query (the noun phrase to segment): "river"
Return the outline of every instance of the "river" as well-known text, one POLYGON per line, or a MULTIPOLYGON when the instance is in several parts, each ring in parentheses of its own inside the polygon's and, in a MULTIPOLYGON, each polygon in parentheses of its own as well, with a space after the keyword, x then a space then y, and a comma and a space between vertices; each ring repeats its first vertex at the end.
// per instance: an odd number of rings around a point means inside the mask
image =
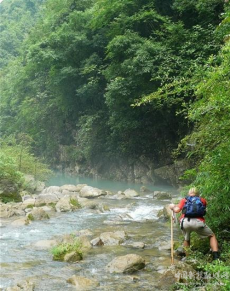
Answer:
MULTIPOLYGON (((1 264, 0 287, 4 290, 9 286, 13 286, 18 282, 27 278, 35 278, 37 282, 35 290, 53 291, 74 290, 77 289, 65 281, 73 275, 77 275, 97 279, 101 285, 93 290, 144 290, 157 290, 157 281, 160 276, 159 269, 170 264, 170 251, 159 250, 159 241, 170 241, 170 228, 168 223, 158 220, 157 214, 170 200, 160 201, 152 198, 152 194, 142 194, 137 198, 121 200, 104 198, 96 198, 97 202, 107 206, 107 211, 101 212, 91 209, 82 209, 67 213, 57 213, 48 220, 36 221, 27 226, 14 227, 9 223, 17 218, 13 217, 2 222, 0 238, 1 264), (112 247, 95 247, 85 256, 83 261, 73 264, 53 261, 50 251, 35 248, 35 243, 41 240, 49 240, 58 235, 70 234, 83 229, 90 229, 96 238, 101 232, 123 230, 127 233, 128 238, 123 245, 112 247), (106 266, 114 257, 131 253, 140 254, 146 261, 146 268, 132 275, 112 274, 105 272, 106 266), (135 242, 145 242, 145 249, 136 249, 129 245, 135 242), (115 221, 119 223, 113 225, 115 221)), ((47 186, 52 185, 60 186, 66 184, 85 184, 102 189, 111 191, 115 193, 119 190, 123 191, 129 188, 139 191, 142 185, 111 181, 77 177, 63 176, 59 175, 48 181, 47 186)), ((147 187, 152 191, 157 190, 170 192, 174 198, 179 195, 177 189, 163 185, 158 186, 148 185, 147 187)))

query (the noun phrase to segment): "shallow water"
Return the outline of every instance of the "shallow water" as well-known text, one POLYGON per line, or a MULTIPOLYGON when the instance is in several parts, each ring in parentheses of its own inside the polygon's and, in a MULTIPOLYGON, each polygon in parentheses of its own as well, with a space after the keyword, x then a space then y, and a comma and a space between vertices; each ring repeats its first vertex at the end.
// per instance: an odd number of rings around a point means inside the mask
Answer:
MULTIPOLYGON (((35 290, 77 290, 71 285, 65 281, 73 275, 78 275, 97 279, 101 286, 93 290, 135 290, 154 290, 157 280, 160 276, 156 269, 161 265, 170 265, 170 253, 166 251, 159 251, 156 242, 157 240, 170 241, 170 232, 169 225, 158 220, 157 213, 166 204, 170 202, 166 200, 162 201, 154 200, 151 194, 141 194, 141 196, 134 199, 119 200, 103 198, 96 199, 97 202, 107 206, 109 210, 102 213, 91 209, 81 209, 74 212, 57 214, 47 221, 35 221, 31 225, 18 227, 13 227, 9 223, 3 222, 4 227, 1 228, 0 240, 1 258, 1 264, 0 287, 3 288, 14 285, 21 280, 31 277, 37 279, 35 290), (101 232, 123 230, 127 233, 128 237, 124 245, 108 247, 95 247, 85 256, 83 261, 73 264, 53 261, 51 253, 47 250, 39 250, 34 246, 37 241, 51 239, 58 235, 73 233, 83 229, 90 229, 94 234, 93 238, 97 237, 101 232), (132 275, 109 274, 105 272, 106 265, 115 257, 121 255, 129 254, 134 253, 141 255, 147 262, 145 269, 132 275), (134 242, 144 242, 146 245, 145 249, 136 249, 127 245, 134 242), (114 221, 121 224, 113 225, 114 221)), ((59 182, 52 180, 47 185, 79 184, 86 184, 103 189, 112 191, 123 190, 130 188, 135 189, 139 191, 141 185, 135 184, 118 183, 109 181, 101 181, 89 179, 68 177, 68 179, 57 177, 59 182)), ((170 191, 174 197, 178 195, 176 189, 165 186, 156 187, 152 185, 148 185, 148 189, 170 191)), ((18 219, 14 217, 8 220, 13 220, 18 219)))

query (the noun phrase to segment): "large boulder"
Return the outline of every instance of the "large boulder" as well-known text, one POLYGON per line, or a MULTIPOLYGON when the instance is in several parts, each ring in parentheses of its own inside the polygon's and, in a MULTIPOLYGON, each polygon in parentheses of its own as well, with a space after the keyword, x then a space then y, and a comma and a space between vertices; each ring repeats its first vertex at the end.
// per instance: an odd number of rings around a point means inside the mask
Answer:
POLYGON ((127 234, 123 231, 117 231, 115 232, 105 232, 100 235, 100 240, 102 241, 103 245, 107 245, 110 246, 115 245, 119 245, 124 242, 125 238, 126 240, 127 234))
POLYGON ((0 203, 0 218, 6 218, 14 216, 14 212, 12 208, 12 206, 13 205, 9 204, 0 203))
POLYGON ((75 275, 73 276, 66 281, 76 287, 76 290, 81 290, 83 291, 92 290, 100 285, 98 281, 94 279, 84 278, 86 277, 78 276, 75 275))
POLYGON ((29 219, 25 218, 20 218, 16 220, 11 223, 12 226, 16 226, 17 227, 21 226, 28 225, 31 223, 29 219))
POLYGON ((98 197, 107 195, 106 191, 96 188, 89 186, 84 186, 80 191, 80 197, 85 198, 96 198, 98 197))
POLYGON ((72 210, 73 209, 73 205, 71 204, 71 200, 69 196, 65 196, 61 198, 57 203, 55 207, 56 211, 59 212, 68 212, 72 210))
POLYGON ((127 198, 131 198, 139 196, 139 194, 137 193, 138 192, 132 189, 126 189, 124 192, 124 193, 127 198))
POLYGON ((132 273, 139 270, 144 268, 145 266, 145 261, 141 256, 134 254, 127 254, 129 255, 121 256, 117 257, 110 262, 106 267, 106 270, 111 273, 132 273))
POLYGON ((42 191, 41 195, 42 194, 53 193, 58 193, 56 192, 60 193, 63 191, 61 191, 61 187, 57 186, 50 186, 46 188, 42 191))
POLYGON ((4 203, 0 203, 0 218, 8 218, 14 216, 23 216, 25 215, 25 211, 24 213, 22 205, 21 203, 11 203, 13 202, 5 204, 4 203))
POLYGON ((171 205, 169 204, 168 204, 164 206, 163 210, 163 214, 166 219, 171 219, 172 215, 172 211, 169 206, 171 205))
POLYGON ((27 215, 28 219, 33 221, 34 220, 42 220, 49 219, 49 215, 41 208, 34 207, 31 212, 30 211, 27 215))
POLYGON ((42 206, 52 204, 56 204, 59 200, 59 199, 56 194, 52 194, 46 193, 48 194, 41 194, 36 197, 35 206, 42 206))
POLYGON ((159 289, 162 290, 161 288, 168 289, 166 288, 170 289, 172 285, 178 282, 183 283, 188 283, 192 280, 190 279, 196 279, 197 273, 193 268, 193 267, 188 264, 181 262, 179 262, 175 265, 173 265, 169 267, 165 270, 164 271, 159 281, 159 289))
POLYGON ((172 198, 172 195, 170 193, 162 191, 154 191, 153 196, 153 198, 157 198, 158 200, 162 200, 167 199, 167 200, 172 198))
POLYGON ((82 260, 82 255, 75 251, 71 251, 73 252, 67 253, 64 257, 64 262, 67 262, 72 263, 77 262, 82 260))
POLYGON ((79 192, 80 191, 78 186, 77 186, 70 184, 66 184, 68 185, 64 185, 60 187, 61 191, 64 192, 62 191, 75 192, 79 192))

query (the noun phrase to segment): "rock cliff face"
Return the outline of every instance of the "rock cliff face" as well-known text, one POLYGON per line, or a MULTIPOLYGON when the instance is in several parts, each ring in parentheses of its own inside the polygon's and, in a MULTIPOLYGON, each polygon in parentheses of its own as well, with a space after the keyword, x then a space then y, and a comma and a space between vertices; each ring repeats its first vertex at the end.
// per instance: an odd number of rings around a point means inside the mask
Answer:
POLYGON ((78 164, 73 167, 69 167, 61 170, 65 172, 78 175, 84 175, 114 180, 122 181, 126 181, 145 184, 151 183, 152 184, 157 184, 162 183, 174 186, 176 187, 181 186, 182 182, 179 178, 183 174, 185 170, 189 168, 188 162, 184 160, 176 161, 170 164, 165 165, 160 167, 152 161, 143 157, 142 157, 134 161, 124 160, 109 161, 99 163, 93 166, 80 165, 78 164))

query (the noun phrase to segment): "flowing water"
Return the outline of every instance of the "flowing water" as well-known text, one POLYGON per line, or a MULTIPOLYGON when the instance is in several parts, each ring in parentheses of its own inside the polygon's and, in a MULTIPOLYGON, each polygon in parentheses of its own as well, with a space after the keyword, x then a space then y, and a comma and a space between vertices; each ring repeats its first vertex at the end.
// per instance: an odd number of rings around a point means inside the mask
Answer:
MULTIPOLYGON (((170 241, 170 229, 169 224, 158 220, 157 214, 170 200, 160 201, 152 198, 152 194, 142 194, 138 198, 121 200, 104 198, 97 198, 96 201, 106 206, 107 211, 100 212, 92 209, 82 209, 67 213, 57 213, 46 221, 35 221, 27 226, 14 227, 9 223, 17 218, 13 217, 2 222, 0 241, 1 257, 1 264, 0 287, 4 289, 9 286, 13 286, 18 282, 27 278, 32 278, 37 282, 34 290, 49 290, 53 291, 74 290, 77 289, 65 281, 72 276, 76 275, 98 280, 101 285, 93 290, 133 290, 157 290, 156 283, 160 275, 157 269, 170 265, 170 251, 159 251, 159 241, 170 241), (35 247, 35 243, 41 240, 49 240, 58 235, 70 234, 83 229, 88 229, 93 232, 93 239, 104 232, 109 231, 125 230, 129 238, 121 246, 94 247, 84 256, 84 260, 78 263, 69 263, 53 261, 49 250, 42 250, 35 247), (121 255, 132 254, 130 253, 140 254, 146 261, 146 268, 132 275, 114 274, 106 273, 105 266, 116 257, 121 255), (144 249, 137 249, 131 246, 133 242, 142 242, 146 245, 144 249)), ((141 185, 90 179, 58 176, 49 181, 48 185, 81 184, 85 183, 91 186, 116 192, 119 190, 123 191, 128 188, 140 190, 141 185)), ((168 186, 159 186, 147 185, 151 191, 157 190, 170 192, 174 197, 178 196, 177 190, 168 186)))

